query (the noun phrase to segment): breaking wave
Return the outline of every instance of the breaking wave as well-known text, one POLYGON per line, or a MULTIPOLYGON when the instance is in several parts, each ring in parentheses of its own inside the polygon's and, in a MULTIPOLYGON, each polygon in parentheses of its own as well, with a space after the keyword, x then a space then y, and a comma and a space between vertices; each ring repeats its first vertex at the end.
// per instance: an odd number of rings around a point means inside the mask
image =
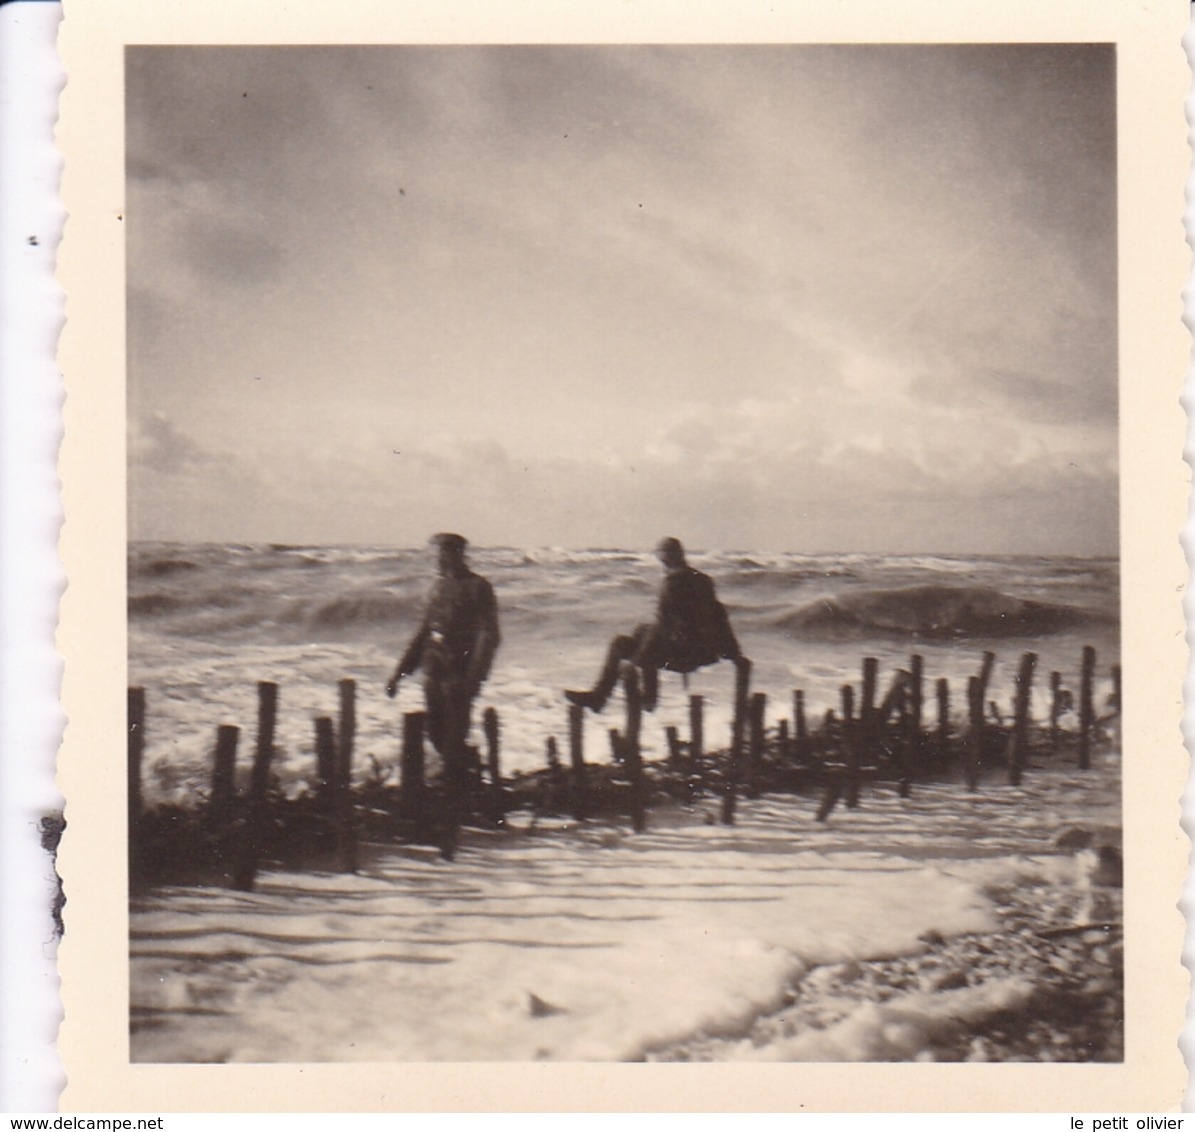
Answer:
POLYGON ((1055 633, 1096 622, 1107 622, 1113 618, 1094 610, 1015 597, 991 588, 927 584, 899 588, 863 590, 820 599, 778 618, 776 624, 796 635, 840 639, 872 636, 878 634, 933 638, 1013 638, 1055 633))

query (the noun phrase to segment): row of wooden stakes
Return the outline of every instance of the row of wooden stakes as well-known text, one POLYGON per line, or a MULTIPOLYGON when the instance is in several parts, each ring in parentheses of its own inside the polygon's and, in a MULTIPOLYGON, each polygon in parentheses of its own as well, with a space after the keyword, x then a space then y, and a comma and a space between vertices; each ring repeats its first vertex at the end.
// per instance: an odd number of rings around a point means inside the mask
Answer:
MULTIPOLYGON (((666 727, 670 767, 679 768, 694 795, 705 792, 711 770, 721 794, 721 821, 733 824, 739 796, 758 797, 765 749, 786 765, 814 769, 825 788, 816 816, 824 821, 841 798, 849 808, 858 805, 861 781, 884 770, 893 777, 906 797, 931 756, 943 766, 955 738, 963 777, 971 790, 977 787, 985 749, 994 735, 1007 736, 1006 760, 1011 784, 1020 784, 1029 752, 1031 724, 1030 705, 1037 655, 1024 653, 1016 673, 1011 728, 1006 729, 997 705, 987 698, 996 656, 988 651, 968 685, 967 728, 956 737, 951 734, 950 691, 946 678, 936 680, 937 727, 926 732, 923 660, 914 654, 907 669, 898 670, 882 700, 878 694, 878 660, 863 659, 861 687, 842 685, 840 711, 827 710, 819 730, 807 725, 804 692, 794 690, 792 722, 779 720, 769 741, 766 693, 750 691, 751 663, 737 668, 734 715, 728 749, 706 754, 703 697, 689 696, 689 736, 682 740, 676 727, 666 727)), ((210 792, 205 809, 205 828, 224 831, 236 820, 242 833, 231 883, 239 889, 252 888, 261 858, 275 739, 278 687, 272 682, 259 682, 256 743, 247 794, 238 799, 235 782, 239 727, 218 727, 210 792)), ((356 714, 356 684, 347 678, 339 682, 339 715, 314 719, 317 784, 322 813, 333 832, 335 858, 346 872, 357 868, 357 840, 352 785, 356 714)), ((464 769, 455 786, 447 774, 439 792, 441 852, 450 859, 455 851, 460 822, 470 807, 500 826, 508 807, 507 785, 501 772, 499 713, 488 706, 481 717, 486 757, 473 747, 461 753, 464 769), (444 805, 444 793, 460 793, 444 805)), ((620 673, 626 711, 623 727, 608 729, 611 751, 629 788, 629 816, 636 832, 647 828, 648 792, 641 742, 643 706, 638 670, 627 662, 620 673)), ((425 780, 425 713, 404 714, 397 817, 415 824, 438 802, 425 780)), ((568 705, 569 769, 562 768, 555 736, 546 741, 548 769, 553 778, 568 774, 567 807, 577 821, 590 814, 584 734, 584 708, 568 705)), ((137 859, 136 831, 143 811, 141 784, 146 712, 145 689, 134 686, 128 693, 128 776, 131 862, 137 859)), ((1088 770, 1097 717, 1094 701, 1095 649, 1083 649, 1078 707, 1078 766, 1088 770)), ((1061 733, 1060 720, 1072 698, 1058 672, 1052 672, 1048 740, 1056 749, 1061 733)), ((1120 710, 1120 670, 1113 667, 1114 704, 1120 710)))

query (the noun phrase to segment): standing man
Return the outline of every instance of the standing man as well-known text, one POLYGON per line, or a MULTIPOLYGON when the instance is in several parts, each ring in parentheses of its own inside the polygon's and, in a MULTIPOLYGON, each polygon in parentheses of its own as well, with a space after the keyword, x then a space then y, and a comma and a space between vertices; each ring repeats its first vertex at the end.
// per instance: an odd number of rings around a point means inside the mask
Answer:
POLYGON ((496 599, 491 582, 469 569, 465 556, 468 541, 457 533, 439 533, 429 541, 436 548, 438 576, 430 594, 424 618, 386 686, 387 696, 395 698, 401 678, 423 668, 429 739, 443 759, 450 817, 458 821, 463 806, 468 774, 466 746, 472 703, 489 673, 500 640, 496 599))
POLYGON ((658 696, 658 669, 664 669, 685 674, 723 659, 733 660, 737 666, 745 662, 724 606, 718 601, 712 579, 687 564, 681 541, 667 536, 656 546, 656 554, 666 571, 660 594, 655 622, 639 625, 631 635, 619 635, 611 642, 599 679, 591 691, 565 691, 568 701, 595 711, 601 711, 618 678, 621 661, 630 660, 641 671, 644 710, 654 710, 658 696))

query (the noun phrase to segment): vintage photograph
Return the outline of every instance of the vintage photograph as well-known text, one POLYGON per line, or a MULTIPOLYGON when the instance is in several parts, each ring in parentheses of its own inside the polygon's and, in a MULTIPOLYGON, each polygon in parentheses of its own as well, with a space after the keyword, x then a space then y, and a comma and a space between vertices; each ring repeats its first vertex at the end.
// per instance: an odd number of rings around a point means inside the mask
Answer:
POLYGON ((154 44, 123 49, 127 389, 128 1056, 131 1063, 562 1062, 1126 1063, 1121 760, 1146 757, 1122 744, 1118 52, 1113 42, 247 45, 154 44))

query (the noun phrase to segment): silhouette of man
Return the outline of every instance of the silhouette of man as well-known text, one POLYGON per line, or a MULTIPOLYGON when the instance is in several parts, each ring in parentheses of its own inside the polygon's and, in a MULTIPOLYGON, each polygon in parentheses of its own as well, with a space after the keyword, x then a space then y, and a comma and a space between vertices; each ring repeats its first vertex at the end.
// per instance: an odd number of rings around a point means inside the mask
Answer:
POLYGON ((681 541, 669 536, 661 540, 654 551, 665 568, 655 622, 639 625, 631 635, 619 635, 611 641, 599 679, 590 691, 567 690, 565 694, 569 702, 601 712, 617 681, 621 661, 630 660, 641 672, 644 710, 653 711, 658 700, 658 670, 664 669, 685 674, 727 658, 739 665, 745 661, 724 607, 717 598, 713 581, 705 574, 688 565, 681 541))
POLYGON ((465 774, 465 742, 469 729, 472 703, 488 675, 500 640, 496 599, 490 581, 470 570, 465 555, 468 541, 456 533, 439 533, 430 540, 437 552, 438 578, 432 588, 423 620, 386 685, 387 696, 395 697, 402 678, 423 668, 428 731, 432 744, 445 760, 447 775, 457 784, 456 776, 465 774))

